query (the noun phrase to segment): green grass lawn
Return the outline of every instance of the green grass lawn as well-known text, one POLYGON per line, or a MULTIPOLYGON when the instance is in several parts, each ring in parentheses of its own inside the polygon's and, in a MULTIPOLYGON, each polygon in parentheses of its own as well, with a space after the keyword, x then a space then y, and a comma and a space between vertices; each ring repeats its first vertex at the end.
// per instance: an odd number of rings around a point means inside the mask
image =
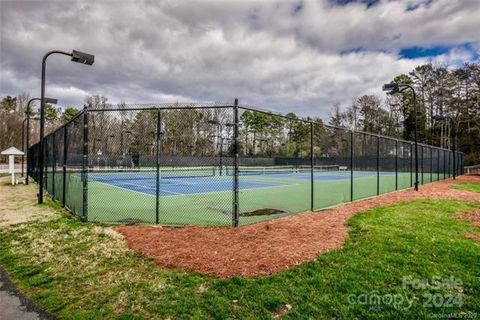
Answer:
POLYGON ((473 192, 479 192, 480 194, 480 184, 472 183, 459 183, 461 184, 454 185, 452 188, 460 190, 472 191, 473 192))
POLYGON ((179 270, 169 270, 157 267, 150 261, 126 249, 122 240, 109 236, 103 227, 78 222, 65 213, 50 222, 36 222, 0 230, 0 262, 7 270, 16 284, 44 309, 59 318, 76 319, 96 319, 213 318, 269 319, 279 315, 291 319, 426 319, 447 314, 472 315, 480 316, 480 243, 465 237, 466 233, 479 237, 480 231, 466 221, 455 219, 456 214, 480 209, 480 204, 456 201, 418 200, 370 210, 355 216, 348 222, 350 235, 345 247, 319 256, 315 260, 273 276, 248 279, 221 280, 179 270), (426 286, 419 288, 402 284, 402 279, 435 281, 435 277, 460 279, 461 285, 442 289, 426 286), (400 303, 399 297, 412 299, 412 304, 400 303), (384 299, 363 303, 365 298, 380 297, 384 299), (429 299, 434 296, 433 306, 429 306, 429 299), (388 297, 395 297, 396 303, 390 302, 388 297))

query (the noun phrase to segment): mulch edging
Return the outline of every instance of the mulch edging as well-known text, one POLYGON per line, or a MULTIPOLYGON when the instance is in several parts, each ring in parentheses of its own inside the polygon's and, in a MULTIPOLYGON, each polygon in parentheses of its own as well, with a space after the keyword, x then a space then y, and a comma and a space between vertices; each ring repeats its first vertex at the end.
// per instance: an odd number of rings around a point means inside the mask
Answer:
POLYGON ((298 214, 283 218, 236 228, 224 228, 189 226, 182 228, 166 228, 150 226, 120 226, 113 228, 124 235, 129 247, 154 260, 158 265, 169 268, 179 268, 221 278, 244 277, 253 277, 274 274, 312 260, 321 253, 342 247, 348 235, 348 231, 345 225, 346 221, 355 214, 375 207, 393 204, 397 202, 422 198, 429 199, 446 199, 472 201, 480 201, 480 193, 453 189, 449 187, 459 182, 480 182, 480 177, 463 176, 453 180, 445 180, 421 186, 419 191, 410 190, 393 192, 369 199, 357 201, 319 212, 298 214))

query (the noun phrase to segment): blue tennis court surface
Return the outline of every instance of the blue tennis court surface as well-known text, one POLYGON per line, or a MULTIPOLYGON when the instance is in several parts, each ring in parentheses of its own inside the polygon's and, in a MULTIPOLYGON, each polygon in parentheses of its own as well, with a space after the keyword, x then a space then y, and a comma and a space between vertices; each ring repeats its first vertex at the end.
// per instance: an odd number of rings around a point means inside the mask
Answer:
MULTIPOLYGON (((160 183, 159 187, 161 196, 177 196, 206 193, 232 191, 233 176, 225 176, 211 175, 213 176, 191 177, 177 177, 173 178, 167 177, 160 179, 160 183)), ((89 180, 104 183, 119 188, 131 191, 152 195, 156 195, 156 179, 154 174, 137 172, 138 173, 117 173, 113 174, 97 173, 89 173, 89 180)), ((243 190, 278 187, 291 185, 299 183, 307 183, 311 176, 309 172, 297 172, 293 173, 269 173, 240 175, 239 184, 239 189, 243 190)), ((331 181, 346 180, 350 179, 351 171, 336 171, 334 172, 314 172, 314 180, 327 182, 331 181)), ((358 179, 376 176, 377 172, 354 172, 354 178, 358 179)), ((386 172, 381 172, 379 176, 394 176, 396 173, 386 172)))
MULTIPOLYGON (((205 193, 227 191, 232 191, 232 179, 210 178, 198 177, 200 178, 194 178, 160 179, 160 196, 173 196, 205 193)), ((96 180, 94 176, 90 175, 88 180, 100 181, 109 185, 120 188, 152 195, 156 195, 156 179, 136 179, 121 180, 121 179, 105 181, 101 180, 96 180)), ((239 185, 241 190, 270 187, 282 186, 287 184, 281 183, 257 181, 240 181, 239 185)))

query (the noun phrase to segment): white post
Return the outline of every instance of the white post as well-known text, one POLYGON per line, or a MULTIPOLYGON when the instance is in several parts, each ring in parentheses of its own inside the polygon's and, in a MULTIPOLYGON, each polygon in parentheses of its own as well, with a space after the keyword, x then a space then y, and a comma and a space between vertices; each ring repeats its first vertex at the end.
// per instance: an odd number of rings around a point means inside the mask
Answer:
POLYGON ((15 183, 15 177, 14 166, 15 164, 14 159, 14 155, 9 155, 9 172, 11 175, 11 182, 13 186, 15 183))

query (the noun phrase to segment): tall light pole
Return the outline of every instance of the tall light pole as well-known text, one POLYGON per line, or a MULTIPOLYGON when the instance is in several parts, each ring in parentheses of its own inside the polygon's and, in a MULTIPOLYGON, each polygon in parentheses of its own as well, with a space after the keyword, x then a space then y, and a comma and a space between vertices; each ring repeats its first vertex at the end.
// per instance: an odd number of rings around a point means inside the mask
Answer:
POLYGON ((24 153, 21 158, 21 177, 24 177, 24 155, 26 151, 25 148, 25 124, 28 118, 25 118, 22 123, 22 152, 24 153))
MULTIPOLYGON (((22 150, 25 153, 27 152, 29 148, 30 134, 30 115, 32 114, 30 105, 34 101, 39 101, 42 99, 38 98, 33 98, 28 101, 27 106, 25 113, 26 117, 22 125, 22 149, 23 149, 23 139, 24 130, 23 125, 26 120, 26 146, 25 150, 22 150)), ((57 99, 45 97, 45 102, 51 104, 57 104, 57 99)), ((29 172, 28 167, 28 161, 27 163, 27 173, 25 181, 27 185, 29 181, 28 172, 29 172)), ((24 167, 23 160, 23 155, 22 158, 22 177, 23 175, 23 165, 24 167)), ((40 120, 40 118, 33 118, 33 120, 40 120)))
POLYGON ((382 88, 388 94, 394 95, 395 94, 403 93, 405 90, 409 89, 413 92, 414 114, 414 124, 415 122, 414 128, 415 160, 415 183, 414 185, 415 191, 418 191, 419 180, 418 177, 418 129, 417 112, 416 93, 413 87, 408 84, 404 84, 390 83, 388 84, 384 84, 382 88))
POLYGON ((59 54, 69 56, 71 57, 71 61, 88 65, 92 65, 94 62, 94 56, 90 54, 85 53, 74 50, 70 53, 62 51, 55 50, 46 53, 42 60, 41 92, 40 120, 40 133, 39 150, 40 154, 39 169, 39 187, 38 202, 39 204, 43 203, 43 192, 44 188, 43 184, 44 160, 44 135, 45 113, 45 105, 46 101, 45 96, 45 84, 46 62, 48 57, 53 54, 59 54))
POLYGON ((448 116, 437 115, 432 117, 432 119, 436 121, 444 121, 449 120, 451 124, 452 128, 452 142, 453 162, 453 178, 455 181, 456 177, 456 153, 455 155, 456 150, 456 146, 455 142, 456 138, 456 132, 455 123, 452 117, 448 116))

